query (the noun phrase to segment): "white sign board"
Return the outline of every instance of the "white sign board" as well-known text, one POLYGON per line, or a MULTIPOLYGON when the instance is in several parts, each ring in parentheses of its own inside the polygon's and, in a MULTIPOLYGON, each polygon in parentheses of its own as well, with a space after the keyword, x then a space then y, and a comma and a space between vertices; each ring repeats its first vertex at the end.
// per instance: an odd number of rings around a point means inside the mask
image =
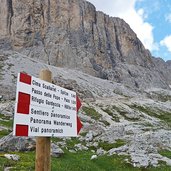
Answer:
POLYGON ((17 136, 39 136, 50 137, 55 136, 53 137, 68 136, 77 136, 77 100, 76 93, 72 91, 63 88, 52 84, 35 77, 27 75, 28 74, 18 73, 16 97, 15 112, 14 119, 13 134, 17 136))

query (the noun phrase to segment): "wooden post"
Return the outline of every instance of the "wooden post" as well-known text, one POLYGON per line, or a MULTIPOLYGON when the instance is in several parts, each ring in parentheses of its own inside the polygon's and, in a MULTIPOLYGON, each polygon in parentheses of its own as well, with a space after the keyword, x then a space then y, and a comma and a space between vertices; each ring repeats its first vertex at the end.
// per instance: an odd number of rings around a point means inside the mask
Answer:
MULTIPOLYGON (((51 169, 51 159, 50 155, 51 151, 51 138, 49 137, 37 137, 36 140, 36 156, 35 171, 50 171, 51 169)), ((39 78, 43 80, 51 83, 52 81, 52 75, 51 71, 50 71, 46 69, 42 70, 40 72, 39 78)))

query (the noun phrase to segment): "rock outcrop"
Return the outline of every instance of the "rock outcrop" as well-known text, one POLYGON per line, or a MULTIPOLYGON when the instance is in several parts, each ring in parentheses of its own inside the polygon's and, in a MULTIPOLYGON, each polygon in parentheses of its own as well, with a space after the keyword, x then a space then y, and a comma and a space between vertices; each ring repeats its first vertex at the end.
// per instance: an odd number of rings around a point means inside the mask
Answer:
POLYGON ((61 67, 74 68, 95 76, 105 79, 113 80, 119 83, 123 83, 129 86, 143 89, 149 87, 157 87, 168 88, 171 81, 166 74, 163 75, 158 68, 149 51, 145 49, 143 45, 126 22, 121 19, 113 17, 110 17, 101 12, 96 11, 95 7, 90 3, 83 0, 33 0, 1 0, 0 11, 0 47, 11 47, 21 53, 45 63, 55 66, 61 67))
POLYGON ((163 59, 159 58, 154 58, 153 56, 153 60, 155 65, 158 70, 158 73, 159 71, 161 75, 166 78, 168 83, 169 83, 170 86, 171 84, 171 73, 170 75, 171 71, 171 61, 169 61, 165 62, 163 59))

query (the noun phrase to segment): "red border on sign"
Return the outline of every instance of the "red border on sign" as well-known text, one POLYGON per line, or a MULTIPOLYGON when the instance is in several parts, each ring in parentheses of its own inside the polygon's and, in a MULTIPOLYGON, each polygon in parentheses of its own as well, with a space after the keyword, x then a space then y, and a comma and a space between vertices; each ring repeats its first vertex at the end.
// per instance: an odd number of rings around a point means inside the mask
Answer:
POLYGON ((18 136, 28 136, 28 125, 22 125, 16 124, 16 130, 15 135, 18 136))
POLYGON ((17 109, 17 113, 24 114, 29 114, 30 102, 30 95, 22 92, 19 92, 18 95, 18 100, 17 109))
POLYGON ((24 73, 20 73, 20 82, 21 82, 31 85, 31 76, 24 73))

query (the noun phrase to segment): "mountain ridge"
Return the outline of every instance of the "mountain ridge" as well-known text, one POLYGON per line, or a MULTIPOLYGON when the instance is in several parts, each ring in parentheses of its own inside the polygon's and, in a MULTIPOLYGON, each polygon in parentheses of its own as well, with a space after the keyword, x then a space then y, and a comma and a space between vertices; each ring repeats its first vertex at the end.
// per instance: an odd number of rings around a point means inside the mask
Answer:
POLYGON ((171 77, 167 74, 171 71, 169 62, 159 61, 153 58, 148 50, 143 45, 131 28, 124 20, 116 17, 110 17, 102 12, 96 11, 95 7, 89 2, 82 0, 69 0, 65 1, 57 0, 51 0, 45 1, 37 0, 33 1, 31 0, 23 1, 9 0, 5 1, 1 0, 0 15, 1 13, 0 20, 1 29, 0 34, 1 38, 0 45, 2 48, 13 49, 29 57, 48 64, 59 67, 71 68, 80 70, 91 75, 110 80, 132 87, 140 89, 145 89, 148 87, 155 87, 168 88, 171 83, 171 77))

